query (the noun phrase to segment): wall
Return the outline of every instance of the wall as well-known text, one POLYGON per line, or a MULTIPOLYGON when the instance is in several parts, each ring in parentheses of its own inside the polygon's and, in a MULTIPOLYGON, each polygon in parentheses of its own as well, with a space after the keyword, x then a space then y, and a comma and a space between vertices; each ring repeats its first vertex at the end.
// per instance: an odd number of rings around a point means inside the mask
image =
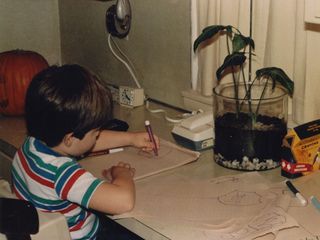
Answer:
POLYGON ((58 4, 57 0, 0 0, 0 52, 15 49, 33 50, 43 55, 47 59, 50 64, 56 64, 60 62, 60 40, 58 12, 58 4))
MULTIPOLYGON (((181 95, 181 91, 191 87, 190 58, 190 1, 182 0, 131 0, 133 19, 130 33, 128 39, 116 40, 121 49, 132 61, 137 71, 137 75, 140 83, 150 97, 175 106, 183 107, 181 95)), ((113 57, 107 45, 107 35, 105 29, 105 12, 110 5, 116 1, 59 0, 62 63, 78 63, 87 66, 100 76, 104 81, 113 84, 135 86, 134 82, 125 67, 113 57)))
MULTIPOLYGON (((77 63, 87 66, 95 72, 106 82, 118 85, 124 85, 135 86, 134 82, 125 67, 113 57, 107 45, 107 36, 105 30, 105 10, 116 1, 75 0, 0 0, 0 52, 15 49, 33 50, 40 53, 47 59, 50 64, 71 63, 77 63)), ((120 47, 129 57, 137 70, 137 75, 140 83, 150 97, 182 108, 181 90, 190 89, 190 2, 185 0, 130 0, 133 12, 133 19, 131 31, 127 40, 117 40, 120 47)))

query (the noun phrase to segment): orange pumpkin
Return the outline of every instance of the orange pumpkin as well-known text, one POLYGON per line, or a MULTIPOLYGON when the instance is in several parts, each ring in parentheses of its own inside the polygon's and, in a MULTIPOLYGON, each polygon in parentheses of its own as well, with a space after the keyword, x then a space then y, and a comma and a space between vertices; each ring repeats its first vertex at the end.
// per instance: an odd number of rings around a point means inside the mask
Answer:
POLYGON ((3 115, 12 116, 18 116, 24 114, 24 103, 25 99, 26 91, 33 77, 39 72, 44 69, 48 67, 48 63, 44 57, 37 53, 32 51, 18 50, 13 50, 0 53, 0 111, 3 115))

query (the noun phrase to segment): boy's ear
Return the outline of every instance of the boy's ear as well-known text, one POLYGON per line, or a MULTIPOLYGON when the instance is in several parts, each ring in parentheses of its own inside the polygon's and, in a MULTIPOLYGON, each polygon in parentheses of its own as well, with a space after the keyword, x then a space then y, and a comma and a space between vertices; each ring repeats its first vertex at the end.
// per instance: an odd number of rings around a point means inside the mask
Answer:
POLYGON ((70 147, 72 144, 75 138, 73 134, 74 133, 69 133, 64 136, 63 141, 64 145, 67 145, 65 146, 70 147))

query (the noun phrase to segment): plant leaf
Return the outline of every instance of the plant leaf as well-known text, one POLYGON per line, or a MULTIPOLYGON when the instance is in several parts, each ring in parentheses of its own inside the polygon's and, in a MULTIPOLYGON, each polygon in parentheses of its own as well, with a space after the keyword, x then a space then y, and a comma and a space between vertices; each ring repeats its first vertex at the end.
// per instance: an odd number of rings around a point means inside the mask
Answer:
POLYGON ((252 45, 251 46, 254 50, 255 46, 254 41, 250 37, 246 37, 241 34, 239 34, 235 33, 233 38, 232 41, 233 52, 238 52, 243 49, 248 45, 252 45))
POLYGON ((291 97, 293 95, 294 87, 294 83, 281 68, 273 67, 267 67, 269 68, 265 68, 257 70, 256 73, 257 78, 267 78, 271 79, 273 84, 273 88, 275 87, 276 83, 278 83, 284 87, 288 92, 291 97))
POLYGON ((209 26, 203 29, 202 32, 197 38, 194 42, 193 47, 194 52, 195 52, 199 45, 204 41, 213 37, 221 31, 226 29, 230 29, 231 27, 232 26, 215 25, 211 25, 213 26, 209 26))
POLYGON ((217 69, 216 74, 218 81, 221 80, 223 73, 227 68, 241 65, 246 61, 246 57, 244 53, 240 52, 235 52, 231 54, 226 56, 222 65, 217 69))

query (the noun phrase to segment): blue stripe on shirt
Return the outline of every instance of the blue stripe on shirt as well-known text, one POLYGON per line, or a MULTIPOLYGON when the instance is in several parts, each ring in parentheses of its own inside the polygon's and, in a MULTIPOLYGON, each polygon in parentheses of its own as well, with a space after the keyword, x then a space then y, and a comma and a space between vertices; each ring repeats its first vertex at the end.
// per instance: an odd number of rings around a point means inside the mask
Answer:
POLYGON ((36 155, 32 153, 29 149, 28 143, 24 144, 22 150, 23 150, 23 154, 31 170, 36 174, 41 176, 41 177, 53 182, 55 177, 54 173, 53 173, 49 170, 45 168, 41 168, 40 164, 38 163, 43 163, 42 159, 36 155), (26 157, 27 156, 29 157, 26 157))
POLYGON ((72 176, 72 172, 73 173, 78 169, 80 169, 80 166, 78 165, 69 165, 72 163, 67 163, 68 166, 66 168, 65 164, 61 167, 63 167, 63 172, 59 175, 55 185, 56 185, 56 191, 59 196, 61 196, 63 188, 67 181, 70 176, 72 176))

